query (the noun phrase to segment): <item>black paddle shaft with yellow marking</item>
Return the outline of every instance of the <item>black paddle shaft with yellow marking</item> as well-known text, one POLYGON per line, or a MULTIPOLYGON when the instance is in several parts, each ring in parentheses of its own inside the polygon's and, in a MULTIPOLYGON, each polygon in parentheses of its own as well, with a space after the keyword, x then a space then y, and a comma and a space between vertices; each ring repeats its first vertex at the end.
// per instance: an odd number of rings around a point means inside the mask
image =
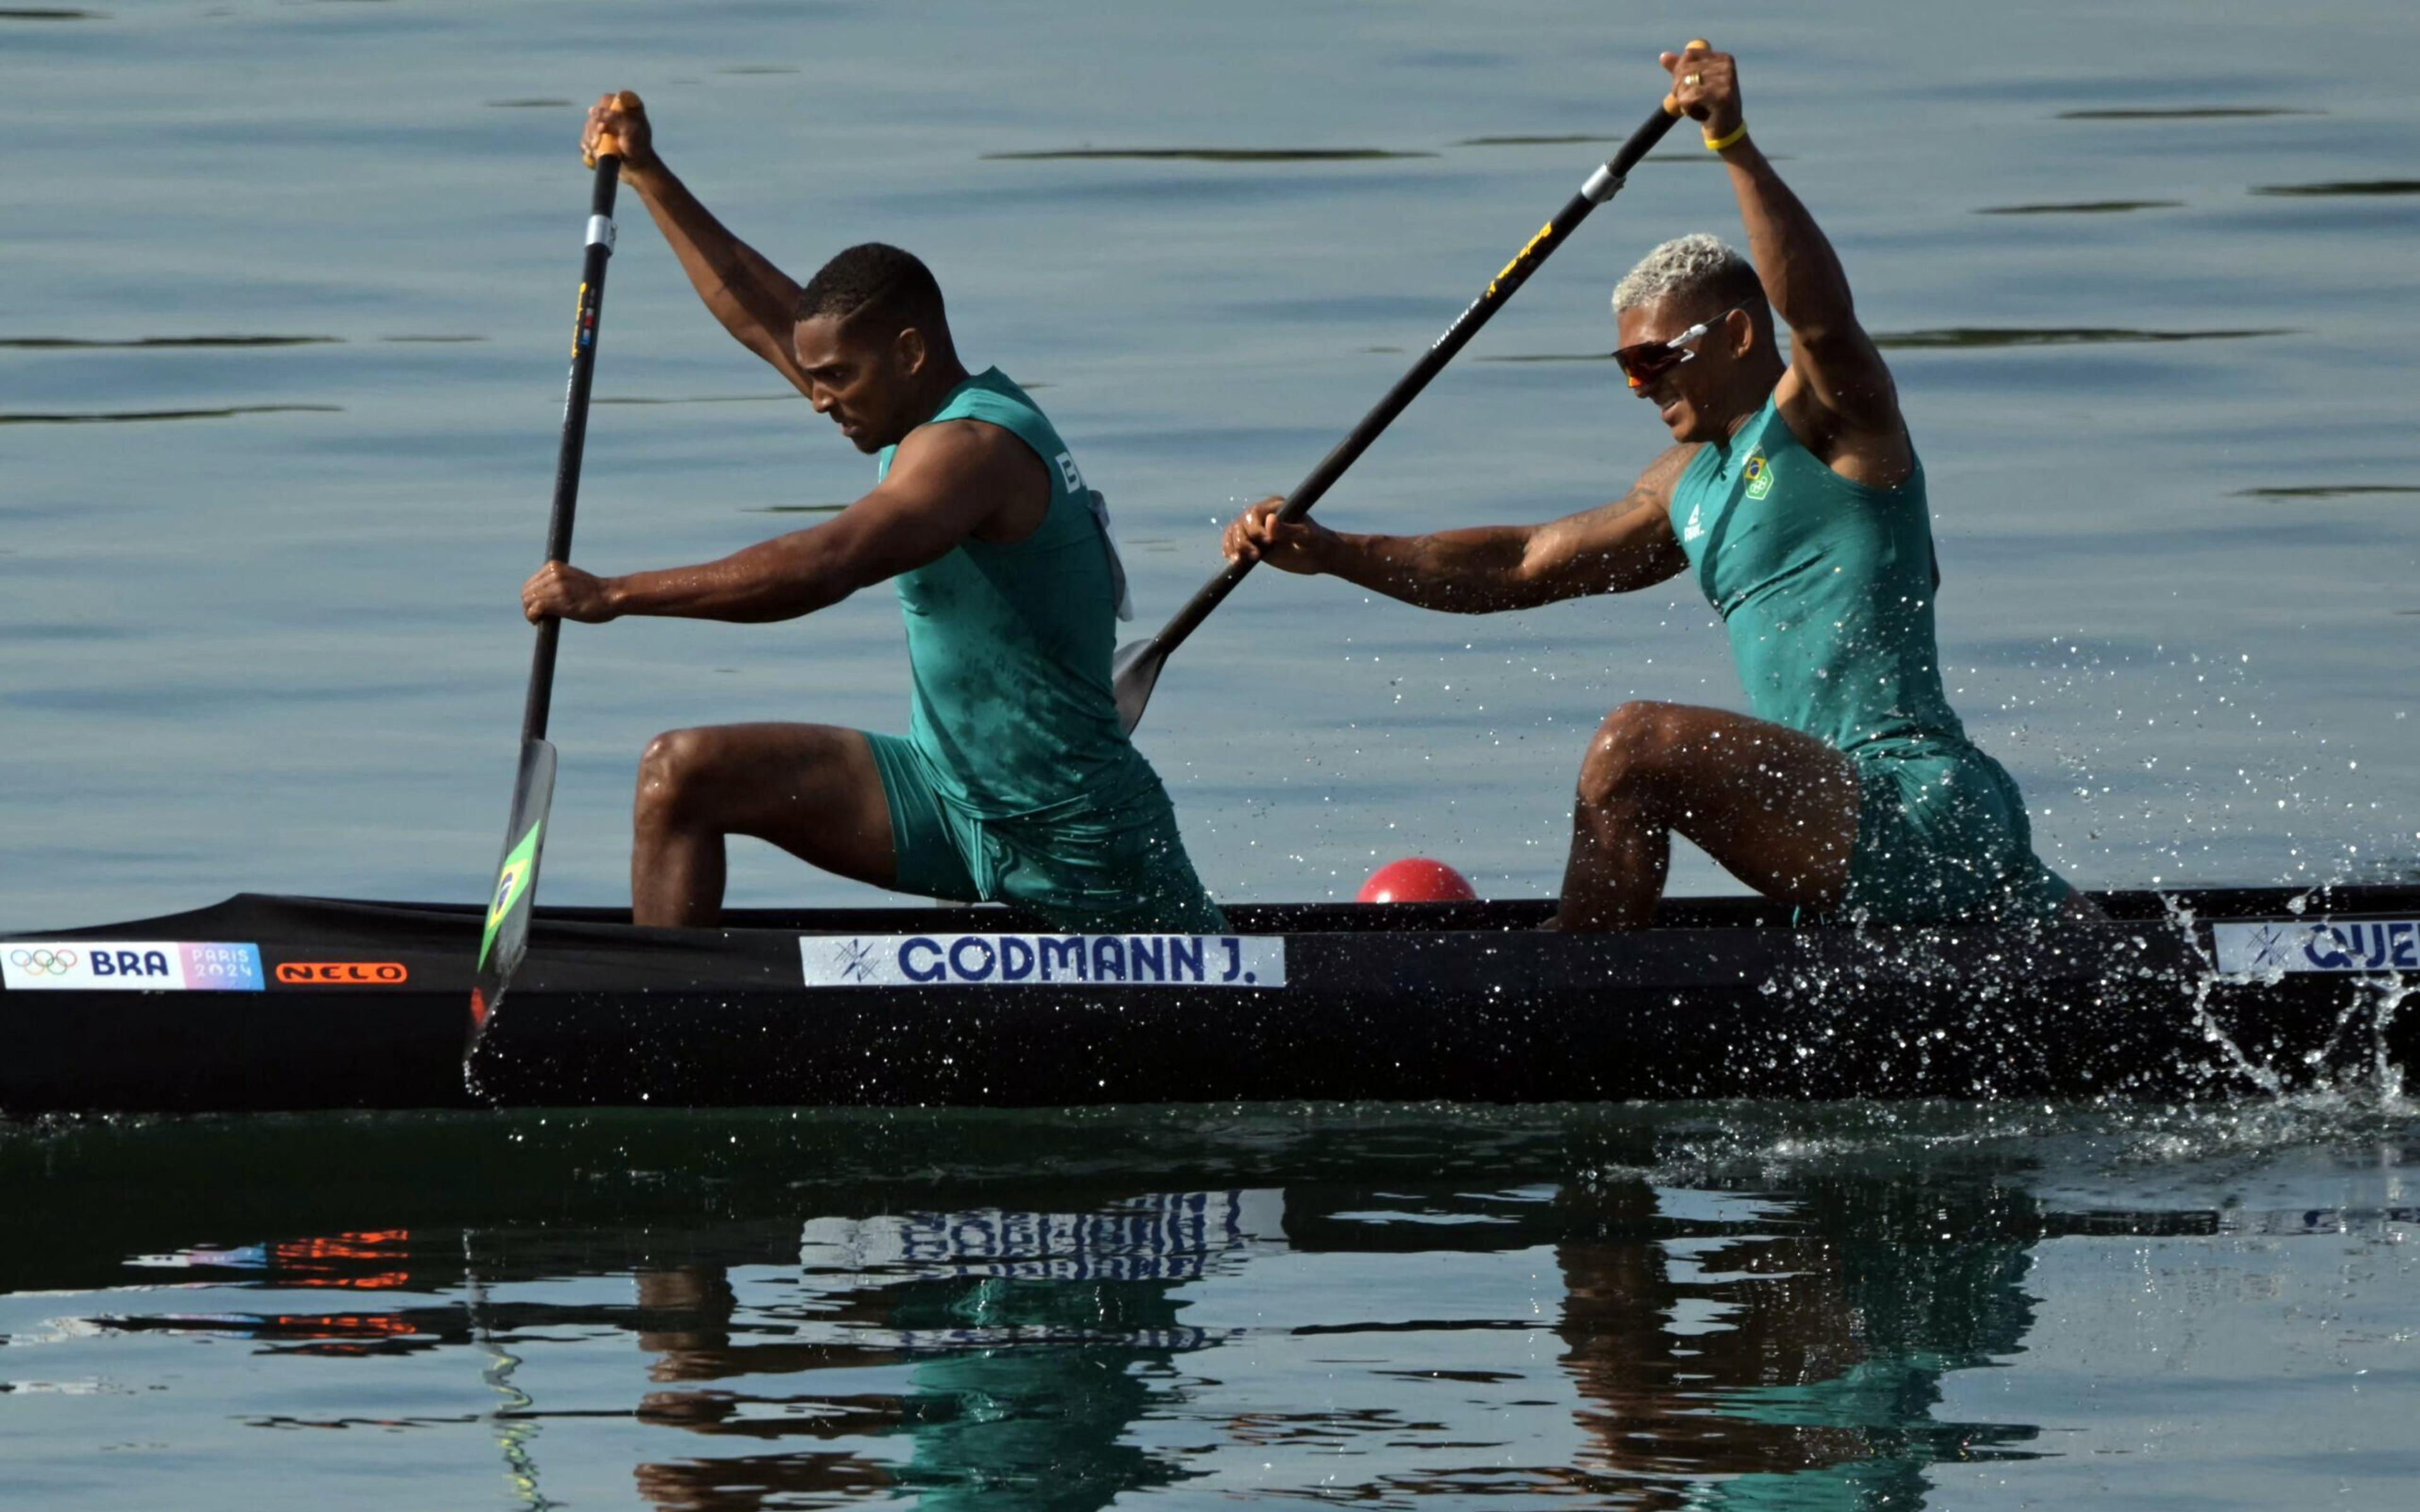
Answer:
MULTIPOLYGON (((502 856, 483 932, 471 1008, 470 1044, 474 1045, 524 953, 543 841, 555 779, 556 752, 546 737, 561 623, 550 617, 539 624, 525 705, 516 785, 502 856)), ((613 212, 618 182, 619 158, 600 155, 596 166, 547 546, 548 562, 568 560, 596 358, 604 280, 614 241, 613 212)))
MULTIPOLYGON (((1289 496, 1276 518, 1290 521, 1303 517, 1592 210, 1621 190, 1628 173, 1672 128, 1679 116, 1661 106, 1513 257, 1379 402, 1289 496)), ((1119 649, 1113 670, 1114 691, 1124 727, 1130 733, 1138 723, 1167 657, 1183 642, 1251 570, 1252 562, 1231 563, 1179 609, 1156 635, 1119 649)))

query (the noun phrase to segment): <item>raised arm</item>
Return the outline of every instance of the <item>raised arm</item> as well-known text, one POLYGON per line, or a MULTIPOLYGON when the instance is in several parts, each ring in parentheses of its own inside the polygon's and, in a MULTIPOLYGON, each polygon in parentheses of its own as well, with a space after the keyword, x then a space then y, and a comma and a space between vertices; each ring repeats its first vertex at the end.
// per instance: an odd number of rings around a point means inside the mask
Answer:
POLYGON ((967 537, 1040 522, 1051 494, 1042 458, 1007 431, 974 421, 954 421, 921 426, 901 442, 890 472, 876 488, 825 523, 774 538, 710 563, 604 579, 561 563, 550 563, 523 585, 523 612, 534 623, 549 615, 590 624, 640 614, 753 623, 799 617, 838 602, 858 590, 935 561, 967 537))
POLYGON ((1717 150, 1727 165, 1759 277, 1777 320, 1792 332, 1792 363, 1775 395, 1793 431, 1817 455, 1853 481, 1887 488, 1904 479, 1914 463, 1894 384, 1881 353, 1857 320, 1847 278, 1836 253, 1809 213, 1746 133, 1734 58, 1730 54, 1693 47, 1660 58, 1673 76, 1673 98, 1702 126, 1705 143, 1717 150))
POLYGON ((1451 612, 1481 613, 1533 607, 1576 596, 1637 589, 1668 579, 1686 568, 1686 560, 1668 525, 1669 494, 1696 447, 1676 445, 1655 460, 1621 500, 1544 524, 1465 529, 1415 536, 1349 534, 1330 531, 1307 518, 1280 523, 1275 517, 1283 501, 1273 498, 1253 505, 1228 526, 1222 546, 1230 561, 1264 561, 1290 573, 1329 574, 1419 607, 1451 612))
POLYGON ((637 192, 710 312, 744 346, 776 368, 803 393, 809 387, 796 362, 790 341, 799 285, 723 226, 670 170, 653 148, 651 127, 638 95, 626 91, 605 93, 589 112, 582 138, 582 160, 592 165, 601 153, 621 157, 620 180, 637 192))

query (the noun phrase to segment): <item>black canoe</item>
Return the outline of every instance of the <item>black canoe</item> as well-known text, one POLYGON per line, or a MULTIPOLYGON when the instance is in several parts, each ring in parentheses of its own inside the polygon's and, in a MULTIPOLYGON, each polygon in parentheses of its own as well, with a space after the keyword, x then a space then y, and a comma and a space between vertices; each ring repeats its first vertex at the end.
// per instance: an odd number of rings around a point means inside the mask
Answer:
POLYGON ((1544 901, 1395 905, 1235 905, 1230 936, 1063 936, 995 907, 735 912, 720 931, 639 930, 610 909, 541 909, 523 965, 481 1047, 473 1097, 460 1068, 480 918, 475 907, 240 896, 208 909, 125 924, 0 938, 0 1109, 8 1113, 521 1105, 1063 1104, 1311 1099, 1524 1102, 1655 1099, 2212 1097, 2367 1080, 2420 1058, 2420 1011, 2396 1016, 2402 992, 2420 983, 2420 886, 2323 890, 2209 889, 2102 895, 2108 921, 2042 930, 1792 928, 1784 912, 1752 899, 1673 901, 1654 930, 1620 937, 1541 933, 1544 901))

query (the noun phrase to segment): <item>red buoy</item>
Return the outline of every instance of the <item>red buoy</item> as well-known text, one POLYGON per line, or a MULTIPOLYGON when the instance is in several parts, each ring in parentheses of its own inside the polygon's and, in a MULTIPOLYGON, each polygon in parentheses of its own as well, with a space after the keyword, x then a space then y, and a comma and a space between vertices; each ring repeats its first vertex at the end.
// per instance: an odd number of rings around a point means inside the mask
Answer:
POLYGON ((1426 857, 1408 857, 1389 862, 1372 874, 1359 889, 1356 902, 1366 903, 1470 901, 1478 897, 1470 883, 1450 865, 1426 857))

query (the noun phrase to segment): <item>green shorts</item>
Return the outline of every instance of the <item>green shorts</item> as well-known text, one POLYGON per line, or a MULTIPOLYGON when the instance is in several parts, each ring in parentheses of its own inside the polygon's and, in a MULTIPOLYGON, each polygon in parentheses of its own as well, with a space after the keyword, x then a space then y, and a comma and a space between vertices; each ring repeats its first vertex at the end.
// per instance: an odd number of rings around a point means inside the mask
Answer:
POLYGON ((907 738, 868 733, 868 741, 884 787, 894 848, 897 890, 958 902, 1001 902, 1021 904, 1045 916, 1058 928, 1089 932, 1225 933, 1226 922, 1199 880, 1184 849, 1171 805, 1156 779, 1133 799, 1108 811, 1068 816, 989 819, 965 813, 942 797, 924 752, 907 738))
POLYGON ((2056 917, 2073 889, 2035 856, 2024 805, 2014 781, 1997 762, 1970 746, 1932 745, 1915 750, 1871 749, 1849 752, 1858 774, 1861 802, 1842 915, 1887 924, 2045 922, 2056 917))

